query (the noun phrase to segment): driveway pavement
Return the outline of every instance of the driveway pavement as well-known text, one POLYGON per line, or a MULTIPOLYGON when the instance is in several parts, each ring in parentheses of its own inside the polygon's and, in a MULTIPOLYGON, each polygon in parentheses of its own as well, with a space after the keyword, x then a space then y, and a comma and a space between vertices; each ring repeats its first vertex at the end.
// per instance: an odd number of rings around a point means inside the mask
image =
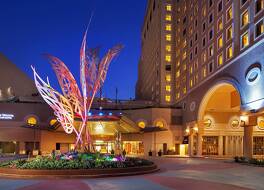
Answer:
POLYGON ((196 189, 201 190, 238 190, 255 189, 264 190, 264 168, 258 167, 246 166, 234 163, 224 160, 217 160, 197 158, 151 158, 161 169, 158 173, 137 176, 89 179, 51 179, 47 180, 27 179, 0 179, 0 190, 124 190, 170 190, 174 189, 181 190, 192 190, 196 189))

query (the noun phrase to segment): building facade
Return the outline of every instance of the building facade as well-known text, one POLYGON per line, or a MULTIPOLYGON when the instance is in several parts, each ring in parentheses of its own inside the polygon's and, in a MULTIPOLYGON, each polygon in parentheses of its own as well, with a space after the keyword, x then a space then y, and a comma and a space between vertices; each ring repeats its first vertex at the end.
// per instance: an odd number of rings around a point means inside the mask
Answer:
POLYGON ((149 0, 142 30, 142 52, 139 64, 139 78, 137 84, 136 98, 151 100, 160 106, 181 107, 183 120, 184 132, 189 139, 189 155, 226 156, 244 155, 250 157, 264 155, 263 106, 264 91, 263 64, 263 57, 264 43, 263 39, 264 27, 263 21, 264 15, 264 0, 169 0, 165 1, 155 0, 149 0), (155 74, 156 78, 152 79, 155 74))

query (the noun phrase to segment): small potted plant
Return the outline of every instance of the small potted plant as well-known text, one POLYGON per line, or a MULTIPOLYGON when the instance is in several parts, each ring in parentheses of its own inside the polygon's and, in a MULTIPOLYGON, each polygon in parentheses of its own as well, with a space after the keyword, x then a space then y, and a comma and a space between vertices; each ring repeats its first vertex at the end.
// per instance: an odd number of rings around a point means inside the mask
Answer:
POLYGON ((152 157, 152 151, 150 149, 148 153, 150 157, 151 155, 152 157))

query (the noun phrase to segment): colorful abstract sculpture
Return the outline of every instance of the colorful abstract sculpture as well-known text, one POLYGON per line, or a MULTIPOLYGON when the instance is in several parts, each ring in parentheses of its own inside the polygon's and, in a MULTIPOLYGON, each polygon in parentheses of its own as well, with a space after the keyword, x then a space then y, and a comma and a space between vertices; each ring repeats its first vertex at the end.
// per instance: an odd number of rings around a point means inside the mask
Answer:
POLYGON ((33 66, 31 65, 34 75, 35 84, 40 94, 48 105, 54 110, 54 113, 64 130, 67 134, 76 133, 76 138, 75 149, 79 142, 82 146, 84 142, 82 138, 85 128, 85 134, 87 145, 91 146, 91 140, 89 130, 87 127, 88 113, 92 105, 93 100, 97 92, 102 86, 105 80, 110 63, 113 59, 120 51, 123 47, 121 45, 117 45, 110 49, 102 59, 99 58, 99 49, 87 49, 86 39, 87 33, 86 31, 83 39, 80 51, 80 79, 82 94, 74 77, 64 63, 56 57, 50 55, 46 55, 50 62, 55 73, 63 94, 61 94, 53 88, 52 88, 47 77, 46 82, 40 77, 33 66), (74 117, 76 116, 80 117, 82 121, 80 126, 74 126, 74 117))

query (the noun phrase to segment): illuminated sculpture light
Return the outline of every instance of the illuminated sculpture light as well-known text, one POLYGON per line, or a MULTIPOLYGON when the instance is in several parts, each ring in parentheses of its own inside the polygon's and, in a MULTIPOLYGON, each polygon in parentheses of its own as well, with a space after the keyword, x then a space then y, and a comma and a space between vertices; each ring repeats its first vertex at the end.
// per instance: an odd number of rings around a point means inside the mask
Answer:
POLYGON ((80 79, 82 94, 72 74, 64 63, 56 57, 50 55, 46 55, 49 60, 55 73, 62 91, 63 95, 50 86, 49 80, 45 81, 40 77, 33 66, 31 65, 34 75, 35 84, 39 92, 45 101, 54 111, 54 113, 64 130, 67 134, 76 133, 75 149, 79 143, 84 146, 84 144, 82 137, 83 132, 85 128, 85 132, 86 141, 90 151, 91 140, 89 131, 86 126, 87 126, 88 115, 94 98, 97 92, 102 86, 105 80, 110 63, 113 59, 120 51, 123 47, 121 45, 117 45, 110 49, 102 59, 99 58, 99 53, 98 48, 94 49, 87 49, 86 39, 87 31, 85 32, 80 51, 80 79), (76 116, 80 117, 82 121, 79 126, 75 128, 74 123, 74 117, 76 116))

